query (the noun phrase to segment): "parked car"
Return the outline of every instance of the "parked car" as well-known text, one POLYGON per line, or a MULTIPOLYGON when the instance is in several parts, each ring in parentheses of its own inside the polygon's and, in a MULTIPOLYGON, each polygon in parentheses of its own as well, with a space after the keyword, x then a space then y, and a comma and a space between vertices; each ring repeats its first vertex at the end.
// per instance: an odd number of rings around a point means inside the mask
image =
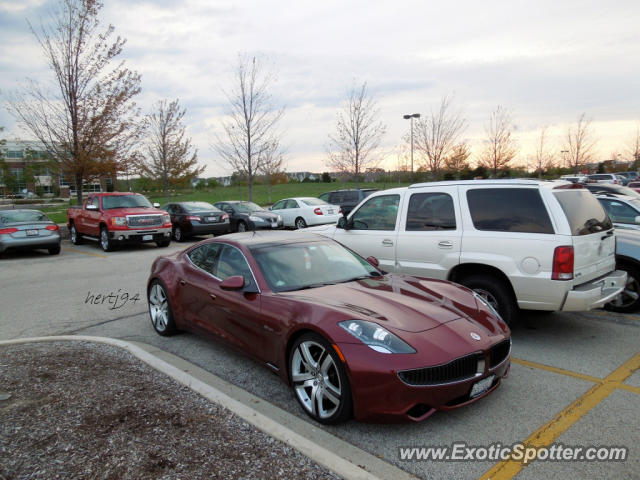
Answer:
POLYGON ((261 231, 234 234, 203 241, 175 255, 160 257, 153 263, 147 289, 151 323, 158 334, 166 336, 183 329, 215 336, 274 371, 292 388, 303 410, 318 422, 330 424, 344 421, 352 415, 358 420, 381 421, 394 418, 421 421, 437 410, 450 410, 477 400, 495 390, 510 369, 510 330, 489 304, 466 288, 444 281, 383 274, 375 266, 375 258, 366 260, 326 237, 302 233, 261 231))
POLYGON ((595 194, 606 194, 608 193, 620 195, 625 195, 633 197, 640 199, 640 194, 631 188, 619 185, 613 184, 593 183, 585 184, 585 188, 595 194))
POLYGON ((206 202, 180 202, 176 203, 169 203, 159 208, 168 212, 171 217, 171 221, 173 228, 173 237, 176 241, 180 242, 191 236, 211 234, 215 236, 227 233, 230 227, 229 215, 212 205, 206 202))
POLYGON ((624 195, 606 194, 597 194, 596 196, 611 219, 616 228, 640 230, 640 199, 624 195))
POLYGON ((582 311, 601 307, 622 291, 626 274, 615 270, 615 240, 611 221, 596 198, 580 185, 563 182, 520 180, 480 180, 425 183, 373 193, 336 226, 316 227, 313 231, 333 238, 363 256, 377 257, 383 270, 454 281, 469 287, 488 299, 508 324, 516 319, 518 308, 548 311, 582 311))
POLYGON ((342 212, 338 205, 332 205, 321 199, 312 197, 287 198, 277 202, 269 209, 274 213, 276 213, 281 216, 285 227, 292 227, 300 229, 315 225, 328 224, 330 223, 335 224, 341 216, 342 212))
POLYGON ((67 222, 72 243, 77 245, 82 243, 85 238, 98 240, 102 249, 106 252, 112 250, 115 244, 129 242, 154 242, 160 247, 167 247, 171 242, 172 225, 170 216, 166 211, 158 210, 159 204, 152 205, 144 196, 134 193, 110 192, 112 193, 89 193, 82 206, 70 207, 67 212, 67 222))
POLYGON ((612 311, 626 313, 634 312, 640 310, 640 232, 636 230, 622 229, 616 229, 616 268, 627 272, 627 280, 623 291, 609 303, 605 305, 606 309, 612 311))
POLYGON ((576 183, 585 184, 589 182, 589 178, 585 175, 576 174, 572 175, 562 175, 559 180, 569 181, 573 183, 576 183))
POLYGON ((12 210, 0 210, 0 255, 10 249, 46 249, 52 255, 56 255, 60 253, 61 249, 61 239, 58 225, 49 219, 46 214, 40 211, 31 209, 14 209, 12 210))
POLYGON ((223 201, 215 203, 215 206, 229 215, 230 221, 230 232, 242 232, 251 230, 270 229, 283 229, 283 220, 281 216, 276 213, 271 212, 252 202, 246 201, 223 201))
POLYGON ((330 204, 339 205, 344 215, 348 215, 353 208, 357 205, 365 198, 372 193, 379 190, 377 189, 349 189, 326 192, 317 197, 330 204))
POLYGON ((640 192, 640 181, 630 181, 627 185, 626 187, 631 189, 635 191, 636 192, 640 192))
POLYGON ((588 178, 596 183, 615 184, 622 184, 621 180, 616 174, 604 173, 602 174, 592 174, 588 175, 588 178))

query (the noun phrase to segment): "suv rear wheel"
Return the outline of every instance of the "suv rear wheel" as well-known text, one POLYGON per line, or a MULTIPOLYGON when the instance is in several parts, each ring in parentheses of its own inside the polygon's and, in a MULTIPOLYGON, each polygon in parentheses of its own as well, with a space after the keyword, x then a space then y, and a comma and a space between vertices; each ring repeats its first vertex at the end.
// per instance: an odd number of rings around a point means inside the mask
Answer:
POLYGON ((472 275, 461 280, 460 283, 474 291, 481 296, 496 309, 504 321, 510 326, 515 322, 518 309, 517 304, 510 291, 503 281, 495 277, 486 275, 472 275))

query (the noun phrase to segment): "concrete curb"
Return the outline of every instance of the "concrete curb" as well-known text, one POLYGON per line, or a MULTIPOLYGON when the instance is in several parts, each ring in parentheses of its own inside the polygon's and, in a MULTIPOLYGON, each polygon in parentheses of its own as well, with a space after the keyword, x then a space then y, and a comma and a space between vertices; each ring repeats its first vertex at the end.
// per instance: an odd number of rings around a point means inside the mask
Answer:
POLYGON ((345 479, 370 480, 382 479, 405 480, 418 478, 300 419, 225 381, 187 361, 149 345, 104 337, 82 336, 78 335, 25 338, 0 341, 0 346, 39 342, 62 341, 85 341, 110 345, 122 348, 150 366, 192 389, 206 398, 226 408, 267 434, 285 443, 345 479), (259 409, 253 408, 248 404, 257 405, 259 409))

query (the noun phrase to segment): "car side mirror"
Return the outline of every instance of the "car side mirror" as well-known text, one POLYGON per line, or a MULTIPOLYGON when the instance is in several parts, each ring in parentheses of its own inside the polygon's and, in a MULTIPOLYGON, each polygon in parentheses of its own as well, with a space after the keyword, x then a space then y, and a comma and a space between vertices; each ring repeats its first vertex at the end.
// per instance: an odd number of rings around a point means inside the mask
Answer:
POLYGON ((372 256, 370 256, 366 258, 367 262, 376 268, 380 267, 379 266, 379 262, 377 258, 372 256))
POLYGON ((339 218, 336 227, 342 229, 348 230, 349 228, 349 224, 346 217, 343 216, 339 218))
POLYGON ((87 210, 93 211, 97 211, 98 209, 98 207, 96 205, 92 204, 88 204, 86 207, 87 210))
POLYGON ((156 202, 154 202, 153 205, 154 208, 159 208, 160 206, 160 204, 156 202))
POLYGON ((220 288, 224 290, 239 290, 244 288, 244 277, 240 275, 237 275, 228 277, 221 282, 220 288))

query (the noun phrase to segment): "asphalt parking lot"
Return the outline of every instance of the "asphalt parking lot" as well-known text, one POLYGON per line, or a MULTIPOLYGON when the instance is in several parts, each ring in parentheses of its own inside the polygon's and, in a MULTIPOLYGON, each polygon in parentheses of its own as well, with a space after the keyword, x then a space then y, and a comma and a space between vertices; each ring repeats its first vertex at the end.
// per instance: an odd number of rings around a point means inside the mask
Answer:
MULTIPOLYGON (((523 314, 513 330, 513 353, 511 373, 498 390, 475 404, 447 413, 438 413, 421 423, 381 425, 350 422, 336 427, 321 427, 336 436, 421 478, 615 478, 640 478, 640 447, 637 441, 640 422, 640 314, 615 314, 599 310, 586 313, 523 314), (425 461, 400 459, 400 448, 447 447, 463 443, 470 448, 508 447, 518 443, 537 446, 628 447, 625 462, 535 460, 525 466, 519 462, 493 460, 425 461)), ((151 263, 157 256, 184 248, 189 242, 160 249, 151 244, 104 253, 95 243, 75 247, 65 240, 59 257, 37 252, 8 255, 0 261, 0 329, 3 339, 69 334, 103 336, 146 343, 183 358, 307 422, 289 389, 264 367, 219 344, 186 333, 166 339, 155 334, 146 314, 145 284, 151 263)))

